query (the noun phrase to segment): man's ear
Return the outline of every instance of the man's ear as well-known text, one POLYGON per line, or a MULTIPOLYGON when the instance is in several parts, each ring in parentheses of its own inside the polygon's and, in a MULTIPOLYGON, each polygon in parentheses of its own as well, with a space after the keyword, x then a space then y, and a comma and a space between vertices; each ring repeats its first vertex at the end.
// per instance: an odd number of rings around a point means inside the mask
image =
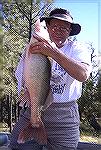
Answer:
POLYGON ((49 28, 50 24, 50 21, 52 20, 46 20, 45 23, 47 28, 49 28))
POLYGON ((46 26, 48 29, 50 25, 47 23, 46 22, 46 26))
POLYGON ((70 35, 72 28, 70 28, 69 35, 70 35))
POLYGON ((51 25, 47 24, 46 23, 46 28, 48 32, 49 30, 49 26, 51 25))

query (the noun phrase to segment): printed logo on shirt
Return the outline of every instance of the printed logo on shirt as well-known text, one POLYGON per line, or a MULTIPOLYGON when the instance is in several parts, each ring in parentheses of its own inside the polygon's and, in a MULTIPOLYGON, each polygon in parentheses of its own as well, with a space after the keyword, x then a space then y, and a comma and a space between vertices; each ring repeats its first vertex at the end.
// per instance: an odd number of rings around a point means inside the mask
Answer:
POLYGON ((55 63, 54 68, 52 70, 54 73, 55 75, 55 73, 59 75, 59 76, 63 78, 63 77, 66 73, 66 71, 57 63, 55 63))
POLYGON ((56 64, 55 62, 54 67, 52 67, 52 71, 51 84, 51 88, 53 95, 54 93, 58 94, 62 94, 64 91, 66 84, 64 82, 64 76, 66 75, 66 71, 57 63, 56 64))
POLYGON ((56 85, 57 84, 52 84, 51 86, 51 90, 54 95, 54 93, 58 94, 62 94, 64 91, 64 87, 65 89, 66 84, 62 84, 56 85))

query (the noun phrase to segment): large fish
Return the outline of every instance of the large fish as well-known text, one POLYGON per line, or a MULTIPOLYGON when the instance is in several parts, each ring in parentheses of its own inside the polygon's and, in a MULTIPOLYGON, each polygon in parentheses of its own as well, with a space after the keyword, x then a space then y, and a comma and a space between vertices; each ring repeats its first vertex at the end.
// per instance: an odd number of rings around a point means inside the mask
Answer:
MULTIPOLYGON (((37 22, 36 25, 36 29, 38 34, 35 34, 33 38, 33 35, 30 41, 29 46, 26 51, 26 55, 24 63, 24 77, 25 85, 27 89, 28 94, 29 92, 30 99, 31 117, 28 124, 27 125, 21 132, 18 138, 18 142, 21 143, 25 142, 27 140, 33 139, 33 138, 39 142, 40 143, 46 143, 47 141, 47 137, 43 122, 41 120, 41 112, 44 105, 46 101, 47 97, 49 93, 50 87, 51 68, 51 64, 50 61, 47 56, 40 54, 33 54, 29 52, 30 46, 31 45, 36 42, 38 42, 35 38, 35 36, 40 36, 40 32, 41 32, 39 22, 37 22)), ((45 32, 44 33, 46 36, 45 32)))

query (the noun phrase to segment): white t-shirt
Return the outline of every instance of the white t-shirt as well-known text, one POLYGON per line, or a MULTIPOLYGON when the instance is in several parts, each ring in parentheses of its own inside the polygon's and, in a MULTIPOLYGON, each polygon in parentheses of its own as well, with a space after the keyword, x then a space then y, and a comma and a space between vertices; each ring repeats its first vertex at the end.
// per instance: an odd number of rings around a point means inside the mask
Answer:
MULTIPOLYGON (((52 76, 50 81, 52 93, 53 93, 53 101, 56 102, 68 102, 76 100, 79 98, 80 98, 82 91, 82 83, 71 77, 57 62, 53 60, 52 65, 52 76)), ((68 56, 78 61, 79 62, 83 62, 89 64, 91 66, 91 56, 87 49, 87 47, 83 45, 78 43, 79 42, 68 41, 70 42, 66 42, 64 46, 62 48, 58 49, 67 56, 68 56)), ((88 77, 91 71, 91 67, 89 69, 88 77)))
MULTIPOLYGON (((64 102, 68 102, 76 100, 79 98, 80 98, 82 90, 82 83, 71 77, 57 62, 53 60, 52 63, 52 76, 50 82, 51 88, 53 95, 53 102, 60 102, 58 103, 64 102)), ((91 66, 91 55, 88 51, 86 46, 79 43, 75 41, 76 42, 70 41, 66 41, 64 46, 58 50, 68 56, 78 61, 79 62, 83 62, 89 64, 91 66)), ((22 87, 24 83, 23 76, 24 63, 25 53, 25 49, 24 52, 17 67, 15 74, 16 77, 18 82, 18 94, 20 94, 22 87)), ((91 71, 91 67, 89 68, 88 77, 91 71)))

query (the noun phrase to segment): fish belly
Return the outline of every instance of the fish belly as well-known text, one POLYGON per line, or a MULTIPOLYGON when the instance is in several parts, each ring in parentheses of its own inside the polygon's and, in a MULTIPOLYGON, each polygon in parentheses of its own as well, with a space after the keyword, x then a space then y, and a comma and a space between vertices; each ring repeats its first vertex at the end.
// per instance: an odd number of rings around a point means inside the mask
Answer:
POLYGON ((30 96, 31 106, 31 116, 32 118, 36 118, 36 116, 39 116, 40 111, 43 105, 44 105, 48 95, 50 87, 51 68, 51 65, 49 59, 45 56, 41 54, 29 54, 25 59, 24 71, 24 75, 25 85, 27 88, 30 96))

